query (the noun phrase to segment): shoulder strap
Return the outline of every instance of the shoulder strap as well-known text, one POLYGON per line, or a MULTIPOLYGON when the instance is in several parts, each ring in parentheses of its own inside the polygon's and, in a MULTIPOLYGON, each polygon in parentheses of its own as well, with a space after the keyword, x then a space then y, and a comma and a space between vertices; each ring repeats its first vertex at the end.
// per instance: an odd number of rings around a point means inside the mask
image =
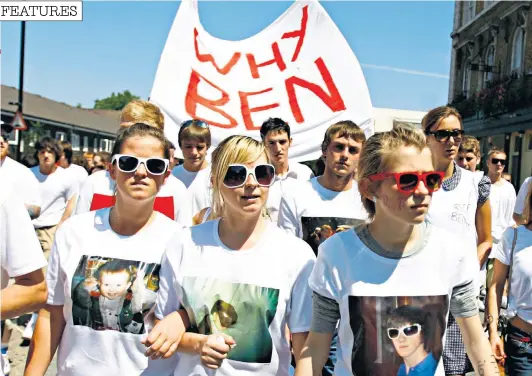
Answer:
POLYGON ((513 238, 511 251, 510 266, 508 278, 508 286, 507 303, 507 307, 509 307, 511 283, 512 277, 513 267, 514 253, 516 245, 518 228, 516 226, 514 229, 514 234, 513 238))

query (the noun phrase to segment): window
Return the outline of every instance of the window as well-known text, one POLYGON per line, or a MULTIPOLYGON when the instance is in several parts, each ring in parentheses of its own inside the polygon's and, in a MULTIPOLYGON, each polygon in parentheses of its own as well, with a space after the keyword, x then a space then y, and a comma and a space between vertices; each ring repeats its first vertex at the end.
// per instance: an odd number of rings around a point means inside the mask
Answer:
POLYGON ((512 46, 511 72, 516 72, 518 73, 522 71, 522 66, 524 51, 525 32, 522 27, 518 27, 514 35, 512 46))
POLYGON ((107 139, 101 139, 100 142, 100 151, 111 152, 112 148, 111 144, 112 142, 111 140, 107 139))
MULTIPOLYGON (((486 54, 485 61, 486 68, 491 67, 493 68, 495 64, 495 47, 493 44, 488 47, 486 54)), ((484 86, 485 88, 487 83, 493 80, 493 73, 492 71, 488 71, 484 73, 484 86)))
POLYGON ((89 144, 89 140, 88 136, 84 136, 83 139, 83 150, 84 152, 88 151, 89 144))
POLYGON ((466 24, 473 19, 475 15, 475 11, 476 3, 475 1, 464 1, 463 4, 463 20, 462 25, 466 24))
POLYGON ((93 152, 98 152, 98 140, 95 136, 93 139, 93 152))
POLYGON ((59 141, 65 141, 66 139, 66 133, 64 132, 56 131, 55 134, 55 139, 59 141))
POLYGON ((471 71, 471 60, 467 60, 465 65, 464 66, 463 76, 462 87, 463 94, 467 97, 471 96, 470 95, 470 91, 471 71))
POLYGON ((76 151, 80 150, 80 137, 78 134, 74 133, 71 134, 71 139, 72 149, 76 151))

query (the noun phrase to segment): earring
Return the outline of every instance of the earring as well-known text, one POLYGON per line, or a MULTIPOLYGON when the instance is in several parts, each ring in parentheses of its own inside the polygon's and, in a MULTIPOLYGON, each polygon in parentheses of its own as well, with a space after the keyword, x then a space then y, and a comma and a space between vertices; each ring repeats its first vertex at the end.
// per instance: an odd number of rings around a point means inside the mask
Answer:
POLYGON ((375 195, 372 197, 372 200, 375 204, 377 201, 377 197, 375 195))

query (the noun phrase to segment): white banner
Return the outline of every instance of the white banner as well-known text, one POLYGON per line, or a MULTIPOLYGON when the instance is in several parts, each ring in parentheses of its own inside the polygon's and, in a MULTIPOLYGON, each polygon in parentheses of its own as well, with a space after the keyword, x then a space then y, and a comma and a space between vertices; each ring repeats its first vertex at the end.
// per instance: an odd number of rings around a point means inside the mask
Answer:
POLYGON ((294 141, 290 151, 290 159, 298 161, 317 159, 321 154, 321 144, 325 131, 329 125, 341 120, 352 120, 363 128, 368 136, 373 135, 372 107, 368 89, 358 61, 342 34, 317 0, 297 1, 269 26, 254 36, 240 41, 230 41, 218 39, 208 34, 200 24, 197 0, 184 0, 180 5, 161 57, 150 97, 151 101, 159 106, 165 115, 165 134, 177 147, 177 137, 180 123, 191 118, 202 119, 211 125, 212 141, 214 147, 225 138, 236 133, 260 139, 259 129, 263 121, 270 117, 280 117, 289 123, 294 141))

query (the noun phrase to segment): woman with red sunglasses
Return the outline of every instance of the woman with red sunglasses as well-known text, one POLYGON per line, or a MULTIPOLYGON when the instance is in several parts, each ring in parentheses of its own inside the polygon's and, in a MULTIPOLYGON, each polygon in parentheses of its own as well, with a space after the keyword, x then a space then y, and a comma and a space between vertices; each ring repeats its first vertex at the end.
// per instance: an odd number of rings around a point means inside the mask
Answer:
POLYGON ((147 338, 148 354, 157 357, 176 347, 166 339, 181 328, 182 336, 178 342, 179 359, 174 375, 179 376, 215 374, 219 376, 257 375, 288 376, 292 352, 298 358, 310 327, 312 294, 308 284, 308 277, 316 260, 313 251, 304 241, 286 233, 268 220, 266 210, 269 189, 275 178, 275 169, 270 163, 263 144, 249 137, 231 136, 223 141, 212 154, 212 175, 213 191, 212 220, 190 228, 169 244, 161 269, 160 289, 155 314, 161 321, 152 333, 161 333, 147 338), (292 344, 284 334, 287 326, 292 335, 292 344), (168 328, 168 332, 159 331, 160 327, 168 328))
MULTIPOLYGON (((471 245, 469 249, 470 256, 475 257, 477 261, 477 285, 485 285, 485 277, 485 265, 492 247, 491 210, 489 199, 491 184, 489 177, 460 168, 455 161, 464 133, 461 116, 456 109, 446 106, 442 106, 429 111, 422 120, 422 126, 427 136, 427 143, 432 152, 432 156, 435 169, 444 173, 444 180, 440 190, 434 194, 431 206, 427 217, 430 222, 437 226, 445 228, 471 245)), ((462 336, 454 318, 451 314, 448 323, 449 336, 444 353, 444 362, 445 370, 448 375, 464 375, 472 370, 471 364, 467 358, 462 336)), ((480 286, 476 294, 480 294, 480 286)))
MULTIPOLYGON (((400 125, 387 132, 379 133, 367 139, 360 156, 357 177, 364 207, 370 215, 371 222, 334 235, 320 246, 316 264, 309 280, 313 293, 313 316, 311 330, 296 369, 296 376, 319 375, 327 358, 333 333, 338 328, 340 346, 334 375, 396 375, 405 370, 408 375, 444 375, 441 356, 445 335, 443 330, 427 331, 427 327, 442 327, 450 309, 454 313, 461 326, 469 353, 479 374, 495 375, 498 367, 489 363, 494 359, 488 342, 484 335, 476 304, 476 292, 467 251, 467 247, 446 230, 433 226, 425 220, 433 192, 439 190, 444 174, 434 170, 430 150, 422 133, 411 126, 400 125), (424 327, 423 340, 433 357, 420 357, 416 347, 405 342, 398 343, 403 360, 397 357, 387 335, 387 323, 398 307, 416 307, 431 313, 424 327)), ((416 336, 415 330, 404 331, 404 336, 416 336)))
POLYGON ((47 305, 40 312, 32 342, 25 375, 44 375, 58 348, 57 375, 148 375, 161 376, 170 375, 175 367, 176 357, 164 360, 152 360, 145 357, 145 347, 142 342, 153 323, 152 309, 157 295, 161 259, 167 243, 180 228, 176 222, 154 210, 155 198, 169 175, 169 144, 162 131, 146 124, 138 123, 120 132, 114 145, 109 173, 116 184, 116 204, 112 207, 76 215, 65 222, 57 232, 50 257, 46 279, 48 287, 47 305))

